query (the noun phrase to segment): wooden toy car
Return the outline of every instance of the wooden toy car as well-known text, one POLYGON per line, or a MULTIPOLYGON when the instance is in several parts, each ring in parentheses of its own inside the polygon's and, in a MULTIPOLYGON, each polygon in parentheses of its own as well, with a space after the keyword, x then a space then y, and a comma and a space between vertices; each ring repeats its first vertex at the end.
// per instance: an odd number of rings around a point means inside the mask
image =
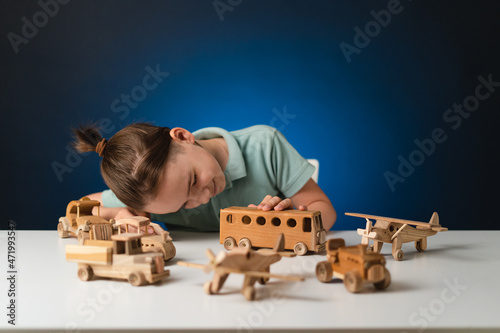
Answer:
POLYGON ((121 234, 122 232, 129 233, 131 232, 144 235, 141 239, 142 249, 145 252, 157 252, 162 254, 165 261, 172 259, 176 254, 176 249, 168 231, 162 229, 158 224, 151 222, 149 218, 140 216, 136 216, 128 218, 120 219, 115 222, 118 227, 118 233, 121 234))
POLYGON ((449 230, 439 225, 439 218, 437 212, 434 212, 430 219, 429 223, 392 218, 370 215, 354 213, 345 213, 346 215, 365 218, 367 222, 366 229, 357 229, 358 234, 362 236, 361 244, 368 245, 371 238, 374 244, 368 248, 378 253, 380 252, 384 242, 392 244, 392 254, 394 259, 398 261, 403 260, 404 254, 401 249, 403 243, 414 241, 417 252, 423 252, 427 247, 427 237, 432 236, 439 232, 449 230), (376 220, 376 224, 372 226, 370 219, 376 220))
POLYGON ((61 238, 67 238, 70 234, 77 237, 80 245, 84 245, 86 239, 99 240, 109 240, 112 235, 118 232, 114 219, 108 221, 100 216, 100 202, 96 200, 92 200, 87 197, 83 197, 82 199, 72 201, 67 205, 66 216, 60 218, 57 228, 58 234, 61 238), (97 216, 93 215, 93 208, 97 206, 97 216))
POLYGON ((138 286, 148 283, 153 284, 169 276, 169 270, 164 270, 164 263, 162 254, 158 253, 143 253, 141 243, 141 239, 142 235, 124 233, 112 236, 112 246, 72 245, 66 245, 66 260, 72 262, 78 262, 78 277, 83 281, 90 281, 94 276, 128 280, 131 285, 138 286))
POLYGON ((340 239, 331 239, 326 242, 327 257, 327 261, 319 262, 316 266, 316 275, 319 281, 324 282, 329 282, 334 277, 342 279, 347 290, 353 293, 359 292, 365 283, 373 283, 376 289, 385 289, 390 285, 391 281, 390 273, 385 267, 386 262, 383 255, 367 251, 367 246, 362 244, 355 246, 345 247, 345 240, 340 239))
POLYGON ((237 246, 241 248, 261 247, 266 248, 272 248, 279 234, 283 233, 285 237, 285 243, 284 248, 288 250, 292 250, 298 255, 303 255, 310 251, 319 252, 324 250, 326 231, 323 226, 320 211, 309 211, 291 210, 277 211, 273 210, 267 211, 260 210, 252 207, 229 207, 220 211, 220 243, 223 244, 225 249, 230 250, 237 246))

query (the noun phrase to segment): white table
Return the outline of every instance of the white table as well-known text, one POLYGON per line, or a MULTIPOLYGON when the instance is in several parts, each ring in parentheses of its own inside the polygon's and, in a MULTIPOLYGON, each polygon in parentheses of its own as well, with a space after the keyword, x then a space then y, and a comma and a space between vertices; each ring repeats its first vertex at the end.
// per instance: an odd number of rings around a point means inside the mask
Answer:
MULTIPOLYGON (((157 330, 186 331, 214 330, 247 332, 275 330, 290 331, 334 330, 341 331, 403 332, 461 331, 500 331, 500 270, 499 249, 500 231, 452 231, 440 233, 429 238, 427 252, 417 253, 412 243, 404 244, 405 260, 397 263, 390 254, 391 248, 387 243, 382 250, 392 277, 392 283, 386 291, 377 291, 369 287, 359 294, 350 294, 341 282, 319 283, 314 274, 315 264, 325 256, 314 255, 284 259, 272 266, 271 271, 278 274, 301 274, 307 278, 304 282, 273 280, 263 286, 257 284, 256 302, 246 301, 240 290, 243 280, 242 275, 231 275, 219 295, 205 295, 202 284, 213 276, 200 270, 175 265, 180 260, 206 264, 205 249, 210 248, 215 252, 223 250, 215 233, 172 232, 178 255, 167 265, 172 275, 159 285, 134 287, 125 282, 106 280, 80 281, 77 277, 77 264, 65 261, 65 245, 77 243, 76 239, 60 239, 55 231, 16 231, 16 297, 8 297, 9 281, 2 277, 0 287, 2 315, 0 330, 46 330, 52 332, 74 332, 92 330, 121 331, 125 329, 144 332, 157 330), (16 313, 16 326, 8 325, 7 308, 11 299, 15 299, 16 313)), ((0 258, 4 276, 10 277, 7 259, 7 231, 0 231, 0 258)), ((353 231, 328 233, 328 238, 343 237, 348 245, 360 243, 360 237, 353 231)))

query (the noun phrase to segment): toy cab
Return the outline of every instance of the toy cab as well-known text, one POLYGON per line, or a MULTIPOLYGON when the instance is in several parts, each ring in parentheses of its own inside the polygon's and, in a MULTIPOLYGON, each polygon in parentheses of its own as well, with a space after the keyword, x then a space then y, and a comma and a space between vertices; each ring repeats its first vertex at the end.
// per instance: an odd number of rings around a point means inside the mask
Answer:
POLYGON ((280 234, 283 234, 285 240, 284 249, 292 250, 298 255, 304 255, 309 251, 318 252, 323 251, 325 247, 326 230, 324 229, 320 211, 306 211, 294 210, 274 211, 276 210, 265 211, 252 207, 229 207, 220 211, 220 243, 224 245, 225 249, 230 250, 236 247, 245 248, 257 247, 268 248, 273 248, 276 240, 280 234))
POLYGON ((330 282, 334 276, 344 281, 344 284, 347 290, 353 293, 360 292, 364 284, 371 283, 378 289, 385 289, 390 285, 391 279, 389 271, 385 267, 386 262, 382 254, 368 251, 366 245, 358 244, 360 245, 346 247, 344 239, 331 239, 326 242, 327 260, 318 263, 316 267, 316 275, 319 281, 324 282, 330 282))
POLYGON ((77 237, 80 245, 84 245, 86 239, 97 240, 110 240, 112 235, 117 233, 118 230, 113 219, 108 221, 100 216, 100 202, 96 200, 92 200, 86 196, 78 200, 71 201, 67 206, 66 215, 60 218, 57 227, 58 235, 62 238, 67 238, 70 234, 77 237), (97 207, 97 215, 93 215, 93 211, 94 207, 97 207))
POLYGON ((156 223, 151 222, 149 218, 140 216, 136 216, 128 218, 120 219, 115 222, 118 228, 118 234, 125 233, 134 233, 144 235, 141 239, 142 250, 145 252, 154 252, 161 253, 165 261, 172 259, 176 254, 176 249, 168 231, 164 230, 156 223))

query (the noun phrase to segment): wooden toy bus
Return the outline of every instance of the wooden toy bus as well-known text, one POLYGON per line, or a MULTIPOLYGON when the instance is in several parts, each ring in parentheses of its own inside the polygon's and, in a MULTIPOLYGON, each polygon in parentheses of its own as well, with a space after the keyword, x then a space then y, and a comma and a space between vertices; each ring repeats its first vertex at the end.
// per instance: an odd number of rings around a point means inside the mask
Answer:
POLYGON ((250 207, 238 207, 234 206, 220 210, 220 243, 224 245, 225 249, 230 250, 235 247, 246 248, 257 247, 272 248, 279 234, 283 233, 285 240, 285 249, 293 250, 298 255, 304 255, 309 251, 318 252, 323 251, 325 247, 325 242, 326 232, 323 226, 320 211, 309 211, 291 210, 277 211, 273 210, 269 211, 265 211, 250 207))

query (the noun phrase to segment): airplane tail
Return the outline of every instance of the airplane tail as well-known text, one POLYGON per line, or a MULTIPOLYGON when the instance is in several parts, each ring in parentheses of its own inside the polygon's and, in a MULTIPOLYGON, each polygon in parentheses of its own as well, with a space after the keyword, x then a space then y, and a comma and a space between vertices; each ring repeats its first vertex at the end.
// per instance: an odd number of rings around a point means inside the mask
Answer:
POLYGON ((432 230, 436 232, 447 231, 448 229, 449 228, 442 227, 439 223, 439 218, 437 212, 434 212, 429 222, 429 226, 430 225, 432 230))
POLYGON ((440 226, 439 221, 439 217, 437 212, 434 212, 429 222, 430 226, 433 227, 438 227, 440 226))

